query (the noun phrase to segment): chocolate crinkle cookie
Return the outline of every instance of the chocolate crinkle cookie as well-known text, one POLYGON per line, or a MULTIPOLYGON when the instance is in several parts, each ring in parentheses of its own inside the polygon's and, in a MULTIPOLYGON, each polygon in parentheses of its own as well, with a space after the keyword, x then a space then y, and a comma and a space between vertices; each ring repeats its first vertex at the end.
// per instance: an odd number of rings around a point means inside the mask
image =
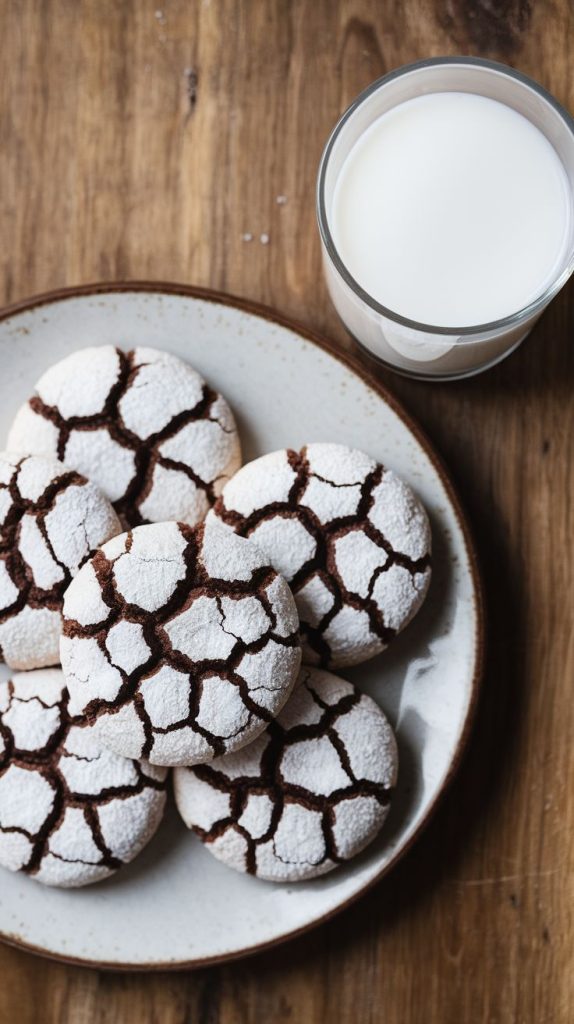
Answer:
POLYGON ((251 538, 290 584, 300 613, 304 662, 329 667, 357 664, 381 652, 415 615, 425 598, 430 580, 431 532, 426 512, 409 485, 363 452, 335 444, 316 443, 297 451, 286 449, 268 454, 244 466, 227 484, 209 517, 216 517, 241 536, 251 538))
POLYGON ((126 759, 102 748, 92 726, 71 716, 63 673, 57 669, 43 669, 16 675, 9 681, 0 683, 0 865, 14 871, 23 871, 44 884, 60 887, 81 887, 104 879, 133 859, 153 836, 161 820, 166 802, 166 770, 126 759))
POLYGON ((23 456, 0 452, 0 655, 12 668, 31 669, 58 663, 62 605, 64 592, 81 565, 98 547, 121 530, 121 525, 110 503, 97 486, 56 460, 37 456, 23 456))
POLYGON ((173 519, 193 525, 202 520, 227 480, 241 464, 240 444, 233 416, 225 399, 211 388, 191 366, 170 353, 142 347, 127 351, 108 345, 78 350, 48 369, 37 382, 33 396, 19 409, 9 434, 8 446, 11 450, 55 456, 99 485, 113 504, 126 526, 173 519))
POLYGON ((149 759, 152 763, 168 766, 195 764, 238 748, 253 740, 284 705, 295 683, 301 658, 296 607, 287 583, 250 542, 237 537, 216 521, 193 528, 172 522, 137 527, 106 544, 82 569, 66 592, 61 657, 70 692, 72 712, 96 722, 102 742, 123 756, 149 759))
POLYGON ((350 683, 319 669, 303 669, 298 687, 279 716, 254 743, 240 751, 193 768, 175 770, 174 781, 177 806, 187 826, 193 829, 213 855, 230 867, 273 881, 291 882, 315 878, 344 863, 364 849, 379 832, 387 816, 398 769, 398 755, 393 731, 379 706, 350 683))

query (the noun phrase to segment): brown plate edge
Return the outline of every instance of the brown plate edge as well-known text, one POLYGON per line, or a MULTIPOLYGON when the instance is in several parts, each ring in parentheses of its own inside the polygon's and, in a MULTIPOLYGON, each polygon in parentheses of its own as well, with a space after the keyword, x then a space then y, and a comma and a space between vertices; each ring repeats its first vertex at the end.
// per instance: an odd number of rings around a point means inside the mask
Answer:
POLYGON ((400 401, 353 356, 339 349, 332 343, 313 330, 261 303, 203 287, 158 281, 135 280, 122 282, 102 282, 55 289, 12 304, 0 310, 0 322, 22 313, 63 300, 103 294, 136 292, 183 296, 235 308, 290 330, 325 351, 358 377, 390 406, 419 442, 440 478, 453 509, 463 536, 471 573, 476 609, 475 667, 470 700, 462 733, 443 784, 417 828, 406 843, 374 878, 340 905, 310 923, 277 938, 230 953, 187 961, 132 964, 90 960, 52 952, 25 942, 15 934, 0 934, 0 940, 11 946, 59 963, 118 972, 169 971, 193 970, 233 961, 258 954, 292 940, 326 923, 353 904, 390 872, 414 845, 431 820, 458 770, 474 721, 484 669, 487 637, 484 588, 475 545, 466 514, 447 469, 425 432, 406 410, 400 401))

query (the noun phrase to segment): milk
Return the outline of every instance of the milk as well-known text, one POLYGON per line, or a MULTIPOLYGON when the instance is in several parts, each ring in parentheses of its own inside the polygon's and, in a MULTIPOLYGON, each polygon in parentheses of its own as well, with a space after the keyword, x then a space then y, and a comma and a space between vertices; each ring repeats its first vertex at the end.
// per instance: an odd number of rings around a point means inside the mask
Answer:
MULTIPOLYGON (((342 165, 334 189, 330 213, 332 236, 340 258, 353 278, 369 296, 401 317, 442 328, 464 328, 488 323, 514 314, 539 297, 557 276, 565 262, 572 238, 573 220, 571 189, 563 164, 547 137, 527 118, 502 102, 469 92, 446 91, 420 95, 399 104, 376 119, 355 142, 342 165)), ((456 345, 456 338, 425 350, 423 335, 416 338, 413 346, 407 333, 399 327, 386 333, 389 343, 412 359, 432 359, 456 345)))

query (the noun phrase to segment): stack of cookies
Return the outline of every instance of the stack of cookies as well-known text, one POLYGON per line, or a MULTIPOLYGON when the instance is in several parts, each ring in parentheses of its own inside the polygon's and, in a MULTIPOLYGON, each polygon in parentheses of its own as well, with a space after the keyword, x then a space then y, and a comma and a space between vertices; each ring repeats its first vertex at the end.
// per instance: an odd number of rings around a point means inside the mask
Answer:
POLYGON ((79 350, 46 371, 15 418, 0 460, 0 654, 14 674, 0 686, 0 864, 54 886, 82 886, 105 878, 136 856, 158 828, 164 811, 170 769, 179 813, 213 855, 235 869, 278 882, 318 877, 362 851, 382 828, 397 779, 398 761, 394 732, 376 703, 332 671, 358 664, 383 651, 420 609, 430 582, 430 530, 425 510, 406 483, 362 452, 325 442, 274 452, 241 467, 241 443, 229 404, 183 360, 148 347, 125 352, 106 345, 79 350))

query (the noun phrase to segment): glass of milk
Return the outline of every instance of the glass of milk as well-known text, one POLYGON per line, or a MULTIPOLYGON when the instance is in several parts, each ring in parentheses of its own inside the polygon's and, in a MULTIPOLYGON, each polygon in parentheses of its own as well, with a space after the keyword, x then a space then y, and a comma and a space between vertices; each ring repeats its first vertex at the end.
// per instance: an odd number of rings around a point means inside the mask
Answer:
POLYGON ((334 305, 350 332, 381 363, 404 374, 424 379, 455 379, 475 374, 497 363, 519 345, 574 269, 574 121, 554 98, 533 81, 504 65, 473 58, 438 58, 406 66, 382 78, 362 93, 339 120, 325 148, 319 171, 317 205, 326 280, 334 305))

